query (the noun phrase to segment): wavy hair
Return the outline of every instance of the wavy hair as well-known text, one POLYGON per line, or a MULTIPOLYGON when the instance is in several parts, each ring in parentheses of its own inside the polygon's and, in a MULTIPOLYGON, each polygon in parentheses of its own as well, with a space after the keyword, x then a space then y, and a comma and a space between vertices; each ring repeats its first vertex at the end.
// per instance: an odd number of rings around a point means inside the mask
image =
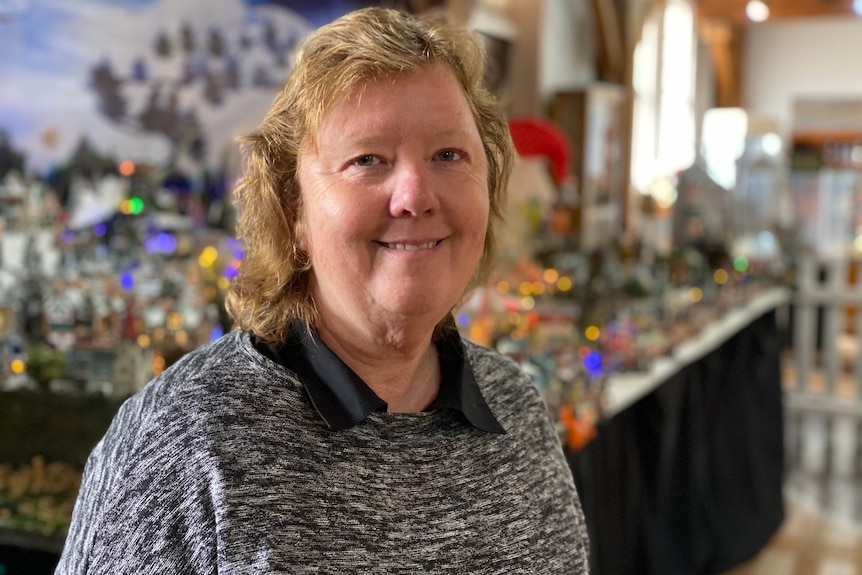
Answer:
POLYGON ((298 178, 298 164, 301 153, 311 147, 327 112, 359 83, 391 75, 408 74, 434 64, 443 64, 453 72, 466 96, 478 129, 487 159, 490 214, 483 253, 468 290, 486 281, 495 257, 494 225, 502 218, 503 203, 514 152, 505 117, 494 97, 482 85, 485 62, 484 46, 471 32, 436 19, 415 17, 393 9, 369 8, 354 11, 313 32, 303 41, 292 72, 256 131, 239 139, 244 157, 244 171, 234 192, 238 215, 236 234, 244 243, 244 259, 226 297, 226 306, 237 328, 250 330, 267 342, 285 342, 291 320, 298 319, 310 325, 317 324, 317 313, 310 287, 311 268, 308 256, 299 248, 302 199, 298 178))

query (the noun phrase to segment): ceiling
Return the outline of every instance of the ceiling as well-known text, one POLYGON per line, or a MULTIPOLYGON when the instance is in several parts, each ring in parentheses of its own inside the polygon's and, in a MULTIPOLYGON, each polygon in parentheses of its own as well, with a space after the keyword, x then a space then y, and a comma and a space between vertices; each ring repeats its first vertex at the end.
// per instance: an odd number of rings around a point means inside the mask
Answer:
MULTIPOLYGON (((834 17, 857 17, 853 10, 853 0, 764 0, 770 10, 769 21, 797 18, 834 17)), ((745 25, 754 24, 746 17, 745 8, 748 0, 697 0, 697 8, 699 17, 706 19, 723 21, 737 25, 745 25)))

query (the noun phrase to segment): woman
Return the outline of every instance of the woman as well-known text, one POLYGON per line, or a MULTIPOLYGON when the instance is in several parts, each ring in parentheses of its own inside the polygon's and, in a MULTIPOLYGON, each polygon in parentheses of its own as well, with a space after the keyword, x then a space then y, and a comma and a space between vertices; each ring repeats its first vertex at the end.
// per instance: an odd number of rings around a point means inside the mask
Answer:
POLYGON ((344 17, 309 36, 287 83, 257 132, 244 139, 249 164, 238 190, 239 234, 246 243, 246 256, 227 303, 238 329, 181 359, 126 403, 91 457, 58 573, 587 573, 586 532, 573 482, 547 411, 528 377, 510 360, 460 339, 450 314, 468 289, 486 277, 492 256, 494 222, 498 217, 513 152, 503 116, 481 85, 484 55, 469 33, 388 10, 367 8, 344 17))

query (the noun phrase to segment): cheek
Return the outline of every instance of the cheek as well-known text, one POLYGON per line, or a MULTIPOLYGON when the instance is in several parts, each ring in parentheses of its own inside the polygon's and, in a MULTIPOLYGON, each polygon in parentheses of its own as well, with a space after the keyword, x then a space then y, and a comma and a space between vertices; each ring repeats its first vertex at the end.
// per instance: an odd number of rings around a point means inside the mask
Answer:
POLYGON ((363 214, 361 206, 349 205, 335 198, 329 198, 317 202, 307 210, 301 228, 305 230, 302 235, 304 245, 307 252, 315 259, 337 260, 344 255, 350 249, 355 249, 357 242, 368 236, 368 227, 370 218, 363 214))
POLYGON ((477 249, 480 261, 492 247, 489 243, 490 221, 490 203, 486 194, 484 201, 481 204, 481 208, 475 210, 477 217, 474 225, 477 232, 477 249))
POLYGON ((477 234, 484 238, 488 230, 490 213, 490 202, 487 192, 483 191, 480 195, 477 196, 469 207, 464 207, 464 213, 471 217, 471 227, 476 230, 477 234))
POLYGON ((490 196, 487 179, 487 167, 478 170, 470 176, 471 186, 473 193, 464 195, 465 203, 464 210, 468 210, 474 217, 475 221, 484 223, 481 227, 483 231, 487 229, 490 213, 490 196))

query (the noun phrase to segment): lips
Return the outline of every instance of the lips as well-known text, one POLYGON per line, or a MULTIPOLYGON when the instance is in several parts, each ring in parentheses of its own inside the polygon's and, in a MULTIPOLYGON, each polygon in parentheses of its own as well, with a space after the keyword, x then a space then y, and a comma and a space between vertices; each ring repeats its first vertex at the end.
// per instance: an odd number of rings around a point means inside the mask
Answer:
POLYGON ((431 242, 419 243, 381 243, 389 249, 404 251, 418 251, 431 249, 439 245, 440 241, 429 241, 431 242))

